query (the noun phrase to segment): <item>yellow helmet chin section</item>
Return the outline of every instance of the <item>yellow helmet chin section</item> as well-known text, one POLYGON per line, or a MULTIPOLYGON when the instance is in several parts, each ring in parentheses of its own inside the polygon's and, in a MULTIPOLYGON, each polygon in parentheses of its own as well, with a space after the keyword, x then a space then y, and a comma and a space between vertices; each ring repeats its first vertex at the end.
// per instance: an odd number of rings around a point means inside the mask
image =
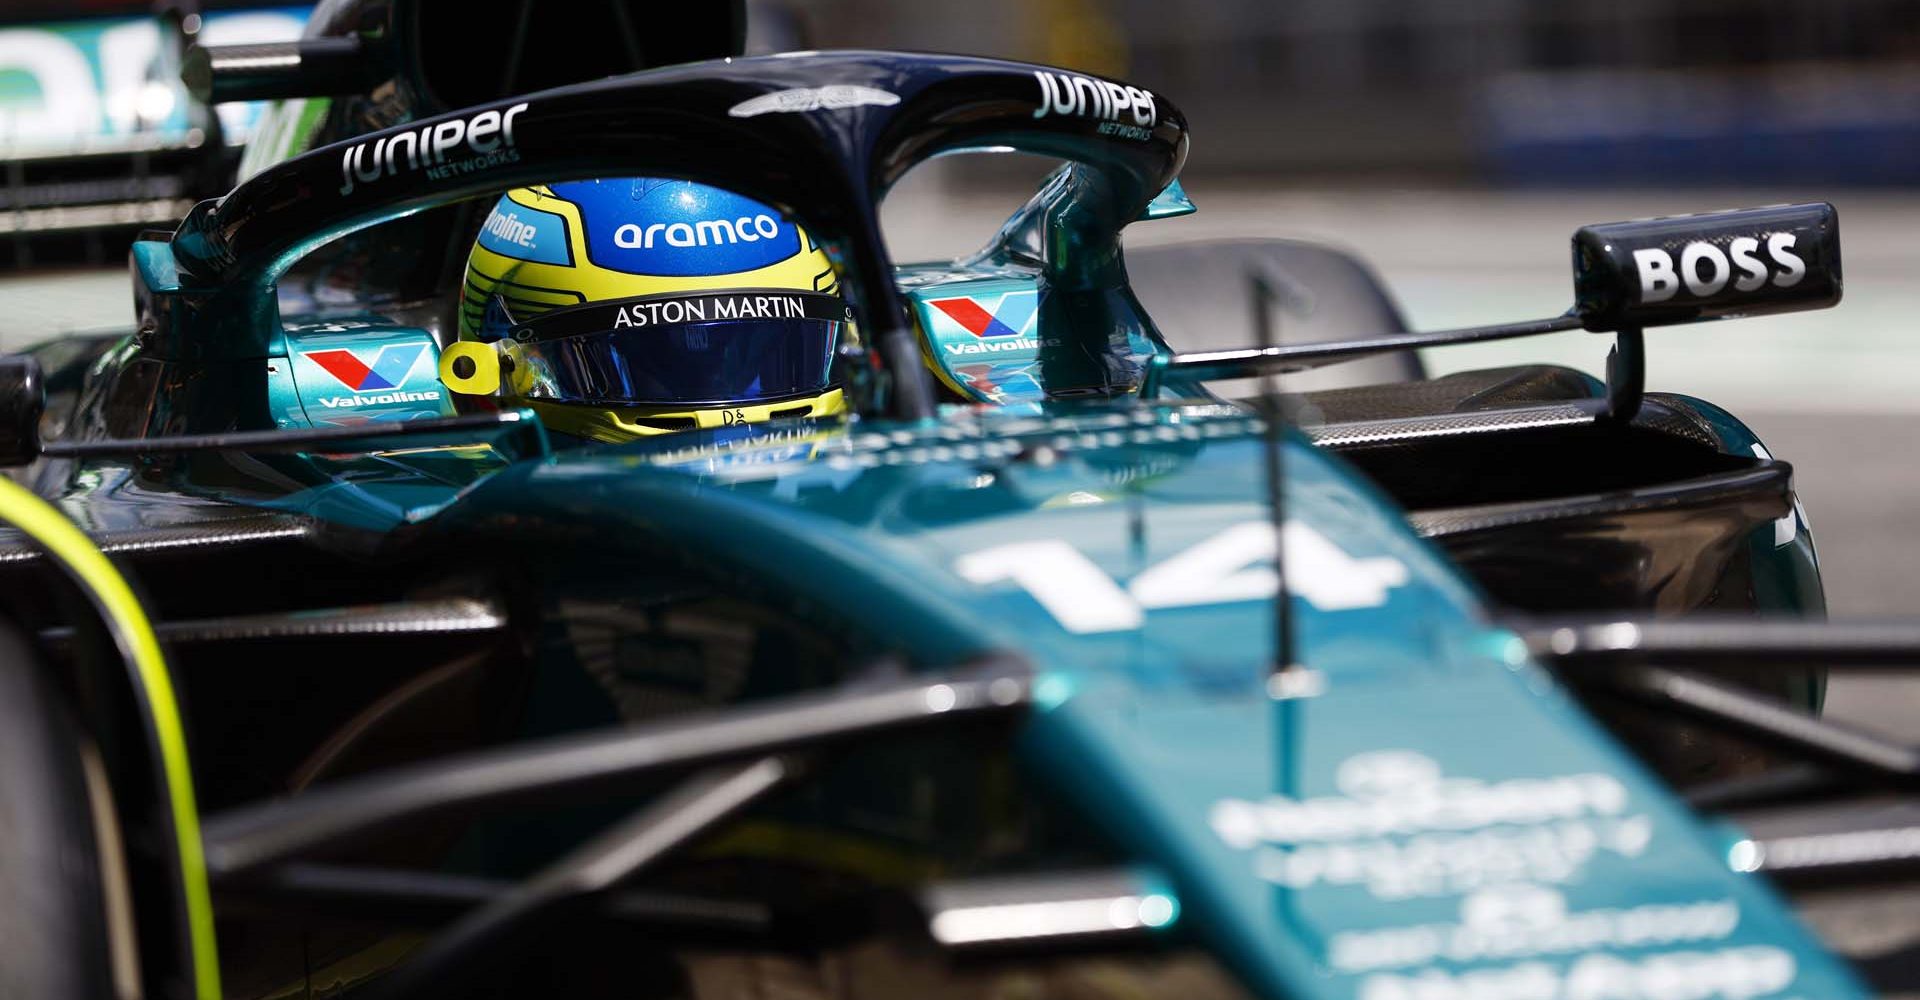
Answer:
POLYGON ((507 355, 496 345, 472 341, 456 341, 443 351, 439 365, 439 380, 452 392, 473 396, 504 396, 533 409, 550 429, 594 440, 616 442, 644 436, 762 422, 777 418, 834 416, 847 412, 843 390, 833 387, 816 396, 759 404, 745 404, 697 409, 653 408, 607 408, 520 398, 530 380, 513 375, 526 369, 512 363, 509 344, 507 355))
POLYGON ((634 407, 610 408, 532 400, 518 401, 535 411, 547 428, 595 441, 622 442, 638 437, 672 433, 685 430, 717 428, 758 423, 778 418, 837 416, 846 412, 846 401, 840 388, 830 388, 819 395, 770 403, 693 409, 649 408, 634 407))

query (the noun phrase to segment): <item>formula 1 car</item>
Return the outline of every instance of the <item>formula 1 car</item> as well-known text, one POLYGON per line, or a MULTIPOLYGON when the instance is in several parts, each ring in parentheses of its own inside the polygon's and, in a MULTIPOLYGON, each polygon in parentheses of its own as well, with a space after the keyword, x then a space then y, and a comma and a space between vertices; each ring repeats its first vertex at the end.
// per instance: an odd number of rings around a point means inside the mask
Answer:
MULTIPOLYGON (((1644 327, 1835 304, 1842 293, 1837 217, 1823 204, 1591 226, 1574 236, 1576 304, 1564 317, 1436 333, 1360 329, 1344 340, 1177 353, 1132 292, 1118 233, 1134 220, 1184 211, 1185 117, 1165 95, 1064 70, 973 57, 837 52, 697 63, 486 101, 344 139, 269 167, 131 250, 138 327, 122 338, 60 342, 6 361, 0 431, 23 486, 0 481, 5 609, 0 706, 0 996, 1137 996, 1308 998, 1849 998, 1898 982, 1899 954, 1850 966, 1812 936, 1776 891, 1911 863, 1912 806, 1876 793, 1911 788, 1917 752, 1816 718, 1821 669, 1910 661, 1920 630, 1824 626, 1817 566, 1786 467, 1729 414, 1698 399, 1642 392, 1644 327), (329 298, 394 274, 364 265, 384 230, 508 188, 579 177, 694 177, 790 211, 831 250, 864 340, 843 358, 858 417, 683 431, 625 445, 558 449, 529 411, 451 413, 434 373, 447 328, 429 300, 329 298), (886 186, 930 156, 988 147, 1067 160, 980 255, 896 269, 875 219, 886 186), (1532 367, 1227 403, 1208 384, 1425 346, 1583 328, 1617 337, 1608 380, 1532 367), (994 317, 1009 296, 1030 302, 1032 326, 974 330, 935 303, 965 298, 994 317), (927 364, 969 400, 943 404, 927 364)), ((1265 249, 1246 286, 1261 302, 1289 294, 1265 249)))

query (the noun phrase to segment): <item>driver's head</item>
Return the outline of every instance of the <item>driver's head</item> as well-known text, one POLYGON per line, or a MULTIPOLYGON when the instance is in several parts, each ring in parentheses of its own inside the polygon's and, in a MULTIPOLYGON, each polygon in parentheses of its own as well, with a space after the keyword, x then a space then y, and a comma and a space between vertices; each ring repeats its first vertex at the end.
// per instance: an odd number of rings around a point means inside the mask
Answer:
POLYGON ((532 407, 556 431, 612 442, 676 430, 842 412, 844 399, 832 380, 836 346, 847 333, 847 311, 827 257, 797 225, 762 203, 696 183, 642 177, 557 184, 513 191, 499 198, 471 250, 461 305, 458 342, 442 353, 441 378, 453 392, 532 407))

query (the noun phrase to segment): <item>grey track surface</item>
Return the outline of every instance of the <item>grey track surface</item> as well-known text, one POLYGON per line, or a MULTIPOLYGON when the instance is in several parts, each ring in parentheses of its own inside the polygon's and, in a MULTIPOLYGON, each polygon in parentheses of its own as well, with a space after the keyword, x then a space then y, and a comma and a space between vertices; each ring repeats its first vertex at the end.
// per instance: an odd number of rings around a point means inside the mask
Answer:
POLYGON ((1831 611, 1836 616, 1920 615, 1920 476, 1920 417, 1762 412, 1741 414, 1776 456, 1794 465, 1796 483, 1814 531, 1831 611))
POLYGON ((56 336, 130 329, 134 322, 130 278, 124 269, 39 272, 15 276, 0 276, 0 351, 16 350, 56 336))
MULTIPOLYGON (((1776 456, 1791 463, 1813 532, 1833 618, 1920 616, 1920 432, 1920 416, 1759 412, 1742 414, 1776 456)), ((1864 676, 1836 678, 1829 688, 1828 714, 1909 739, 1920 739, 1920 680, 1864 676)))

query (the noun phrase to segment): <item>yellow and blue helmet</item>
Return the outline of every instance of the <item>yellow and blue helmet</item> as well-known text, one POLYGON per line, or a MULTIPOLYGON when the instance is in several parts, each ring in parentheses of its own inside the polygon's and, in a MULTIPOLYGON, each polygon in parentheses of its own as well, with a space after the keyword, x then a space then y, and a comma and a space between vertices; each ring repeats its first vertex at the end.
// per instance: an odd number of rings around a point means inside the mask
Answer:
POLYGON ((845 403, 834 381, 836 348, 849 334, 847 309, 827 257, 800 226, 758 201, 693 182, 647 178, 580 181, 514 190, 500 198, 485 221, 469 257, 459 319, 459 340, 441 354, 441 379, 456 393, 531 407, 556 431, 611 442, 679 430, 842 412, 845 403))

